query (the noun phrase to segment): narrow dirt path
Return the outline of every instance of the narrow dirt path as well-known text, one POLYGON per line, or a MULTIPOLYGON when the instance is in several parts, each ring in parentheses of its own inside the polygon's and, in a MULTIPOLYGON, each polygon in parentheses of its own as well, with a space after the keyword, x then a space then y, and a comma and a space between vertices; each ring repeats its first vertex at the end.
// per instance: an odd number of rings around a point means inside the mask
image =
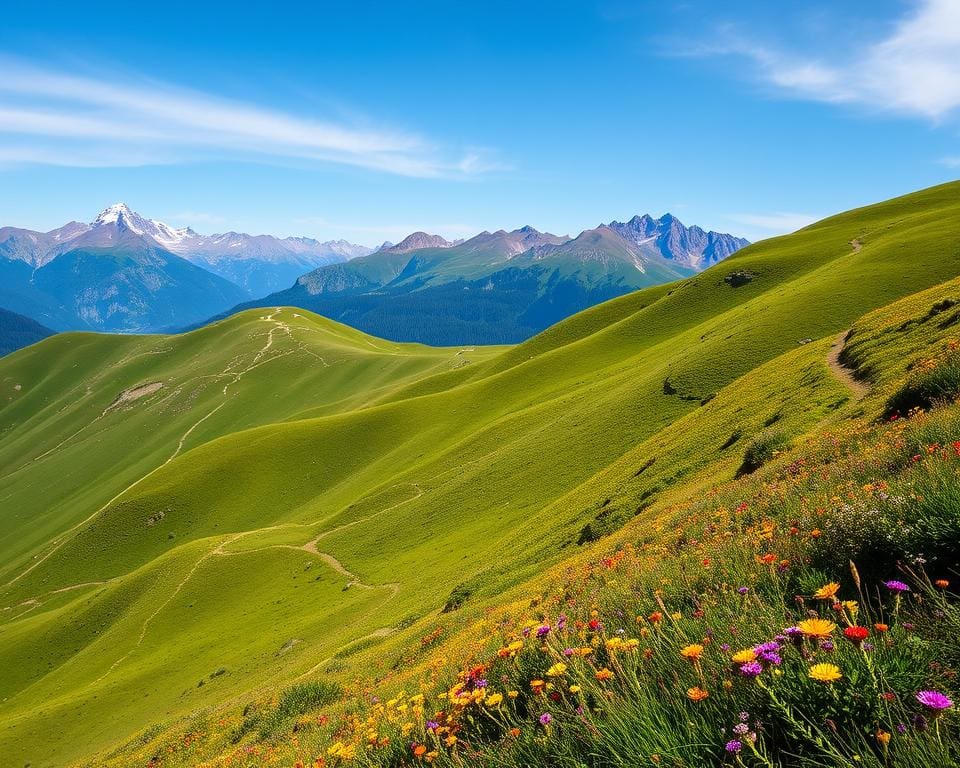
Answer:
POLYGON ((870 390, 869 386, 855 377, 852 370, 846 366, 839 359, 845 345, 845 341, 848 331, 842 331, 834 341, 827 358, 827 365, 832 374, 850 390, 856 400, 862 399, 870 390))

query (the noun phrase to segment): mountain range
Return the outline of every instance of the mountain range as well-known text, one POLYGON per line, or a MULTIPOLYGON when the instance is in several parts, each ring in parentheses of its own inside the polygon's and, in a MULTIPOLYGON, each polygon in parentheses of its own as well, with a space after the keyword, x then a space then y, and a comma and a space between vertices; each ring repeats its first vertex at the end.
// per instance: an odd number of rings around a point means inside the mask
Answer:
POLYGON ((669 214, 658 219, 642 216, 588 230, 574 238, 543 233, 529 226, 511 231, 483 232, 467 240, 448 241, 439 235, 416 231, 396 244, 384 243, 379 250, 341 240, 323 242, 307 237, 280 237, 232 232, 207 236, 142 216, 121 202, 104 209, 90 224, 74 221, 47 233, 12 227, 0 227, 0 306, 56 330, 143 332, 194 327, 244 308, 287 304, 317 311, 371 333, 395 340, 442 344, 508 343, 521 340, 586 307, 642 287, 680 279, 721 260, 748 242, 738 237, 685 226, 669 214))
POLYGON ((292 287, 234 308, 229 312, 260 306, 297 306, 344 322, 368 333, 397 341, 413 341, 436 345, 516 343, 587 307, 641 288, 682 279, 720 261, 749 243, 745 239, 686 226, 668 213, 658 219, 639 215, 625 223, 614 221, 571 237, 540 232, 529 225, 513 231, 483 232, 468 240, 451 242, 419 231, 398 244, 343 263, 323 266, 300 277, 292 287))

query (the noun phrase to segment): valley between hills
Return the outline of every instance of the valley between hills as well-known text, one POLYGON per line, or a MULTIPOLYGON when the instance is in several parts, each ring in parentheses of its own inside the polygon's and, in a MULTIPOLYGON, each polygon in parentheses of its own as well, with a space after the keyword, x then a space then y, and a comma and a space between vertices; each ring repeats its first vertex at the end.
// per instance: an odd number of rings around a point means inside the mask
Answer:
MULTIPOLYGON (((566 318, 518 345, 435 347, 380 339, 303 309, 286 306, 247 309, 187 333, 138 335, 62 332, 0 359, 0 691, 0 762, 7 764, 112 766, 416 764, 427 759, 449 765, 635 765, 670 754, 674 765, 692 765, 709 732, 684 713, 699 693, 660 708, 670 727, 621 725, 609 710, 650 714, 656 675, 619 658, 629 637, 655 653, 699 647, 677 662, 673 688, 710 691, 700 699, 726 717, 720 686, 727 657, 709 674, 697 611, 730 611, 714 628, 721 635, 749 601, 732 593, 733 570, 776 607, 750 607, 771 626, 785 620, 788 590, 808 595, 834 577, 853 595, 848 576, 831 571, 819 540, 775 535, 812 513, 805 500, 786 510, 798 472, 814 487, 837 467, 857 466, 844 493, 874 482, 841 446, 887 437, 891 399, 928 361, 950 360, 960 292, 960 183, 950 183, 828 218, 794 233, 749 245, 700 273, 626 294, 566 318), (605 663, 551 655, 550 639, 566 631, 566 613, 578 615, 580 639, 605 663), (489 686, 516 688, 510 715, 479 717, 489 686), (766 555, 778 547, 807 568, 787 587, 766 555), (580 728, 594 729, 590 754, 578 753, 580 728), (586 682, 560 684, 580 663, 586 682), (707 586, 732 583, 724 604, 707 586), (817 453, 826 433, 836 454, 817 453), (568 698, 599 685, 577 705, 568 698), (628 610, 622 634, 611 630, 628 610)), ((925 402, 933 416, 922 443, 945 451, 957 436, 955 406, 942 398, 925 402)), ((883 454, 891 475, 922 471, 901 456, 910 440, 898 434, 883 454)), ((917 737, 916 759, 944 757, 955 742, 945 738, 917 737)), ((916 658, 945 653, 943 639, 917 632, 916 658)), ((841 765, 849 754, 844 744, 827 747, 812 765, 841 765)), ((799 728, 777 759, 820 742, 799 728)), ((884 765, 884 747, 871 735, 869 765, 884 765)), ((946 573, 957 564, 938 549, 930 564, 946 573)), ((900 685, 920 685, 921 675, 890 675, 900 685)), ((902 423, 927 424, 903 408, 902 423)))

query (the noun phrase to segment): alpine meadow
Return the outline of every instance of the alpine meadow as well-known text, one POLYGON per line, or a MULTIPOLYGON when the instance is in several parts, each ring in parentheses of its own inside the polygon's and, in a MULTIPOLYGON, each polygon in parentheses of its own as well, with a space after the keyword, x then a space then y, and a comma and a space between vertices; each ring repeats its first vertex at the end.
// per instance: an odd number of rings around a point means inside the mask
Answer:
POLYGON ((0 54, 0 768, 960 768, 960 132, 960 4, 955 0, 882 0, 877 4, 647 3, 328 3, 111 5, 37 2, 6 8, 0 54))

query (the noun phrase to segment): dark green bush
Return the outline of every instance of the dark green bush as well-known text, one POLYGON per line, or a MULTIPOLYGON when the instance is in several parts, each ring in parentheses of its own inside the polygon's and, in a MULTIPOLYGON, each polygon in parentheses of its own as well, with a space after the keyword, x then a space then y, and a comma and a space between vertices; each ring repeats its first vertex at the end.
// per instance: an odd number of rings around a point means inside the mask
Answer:
POLYGON ((754 472, 773 458, 776 453, 786 448, 789 444, 789 438, 780 430, 766 430, 753 438, 745 450, 743 460, 737 474, 741 476, 754 472))
POLYGON ((938 404, 952 402, 960 395, 960 350, 952 349, 938 361, 930 361, 920 364, 908 379, 888 400, 885 415, 888 418, 894 415, 906 415, 915 408, 927 410, 938 404))

